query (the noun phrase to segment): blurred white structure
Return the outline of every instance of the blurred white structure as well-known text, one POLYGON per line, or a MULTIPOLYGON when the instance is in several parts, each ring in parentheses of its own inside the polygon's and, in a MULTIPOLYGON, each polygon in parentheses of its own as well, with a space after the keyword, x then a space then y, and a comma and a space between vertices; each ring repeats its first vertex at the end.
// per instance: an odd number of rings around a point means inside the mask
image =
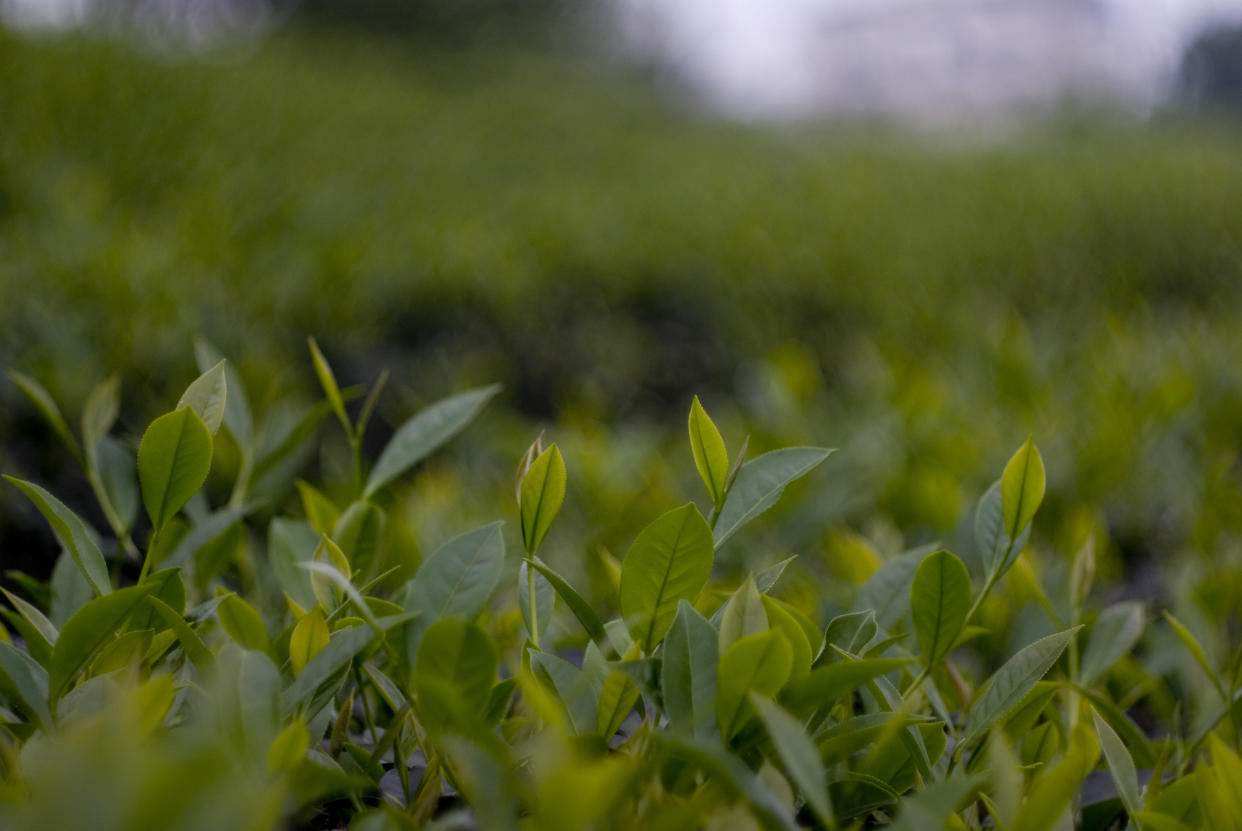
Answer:
POLYGON ((851 111, 934 119, 1005 112, 1017 106, 1050 105, 1068 98, 1106 99, 1144 109, 1164 95, 1189 40, 1209 23, 1242 20, 1242 0, 614 0, 629 48, 667 69, 717 106, 742 117, 795 117, 824 112, 851 111))

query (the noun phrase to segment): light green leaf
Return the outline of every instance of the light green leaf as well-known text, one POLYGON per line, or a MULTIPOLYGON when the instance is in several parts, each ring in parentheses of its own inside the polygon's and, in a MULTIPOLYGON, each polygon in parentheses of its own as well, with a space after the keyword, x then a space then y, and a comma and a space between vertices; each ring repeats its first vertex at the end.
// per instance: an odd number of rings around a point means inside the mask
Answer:
POLYGON ((310 746, 311 737, 305 721, 296 719, 277 735, 269 749, 267 756, 267 768, 269 773, 275 774, 293 769, 305 756, 310 746))
POLYGON ((713 558, 712 532, 692 502, 661 515, 639 534, 623 561, 620 582, 620 601, 621 611, 632 636, 649 655, 663 638, 674 618, 679 600, 695 601, 710 576, 713 558))
POLYGON ((226 363, 223 359, 201 374, 185 391, 178 402, 177 408, 190 407, 199 415, 210 434, 214 435, 223 422, 226 410, 227 390, 226 363))
POLYGON ((829 622, 824 635, 824 643, 825 647, 816 660, 817 667, 820 663, 830 663, 838 657, 833 646, 852 654, 861 654, 876 636, 878 629, 875 613, 869 610, 838 615, 829 622))
POLYGON ((1118 734, 1113 729, 1099 714, 1093 711, 1093 719, 1100 746, 1107 762, 1107 767, 1116 787, 1117 791, 1133 822, 1133 815, 1143 809, 1135 763, 1118 734))
POLYGON ((415 679, 433 676, 451 684, 460 702, 469 713, 481 716, 489 699, 497 672, 497 657, 491 640, 483 629, 473 622, 457 617, 442 617, 426 630, 419 649, 415 666, 415 679))
POLYGON ((709 740, 718 734, 714 706, 717 685, 718 643, 717 632, 685 599, 679 601, 677 613, 664 641, 661 678, 665 711, 672 729, 709 740))
POLYGON ((215 657, 198 635, 185 620, 180 613, 152 594, 146 598, 176 636, 186 654, 200 671, 207 674, 215 657))
POLYGON ((112 592, 106 563, 84 522, 58 499, 40 486, 5 475, 4 478, 24 493, 47 520, 59 542, 70 554, 96 593, 101 596, 112 592))
POLYGON ((1183 644, 1206 674, 1223 700, 1229 702, 1229 697, 1225 692, 1224 687, 1202 647, 1197 639, 1184 624, 1166 610, 1162 614, 1183 644))
POLYGON ((978 791, 984 781, 981 775, 957 777, 930 784, 901 801, 896 822, 890 826, 891 831, 927 831, 931 829, 944 829, 956 827, 948 824, 948 820, 978 791))
POLYGON ((792 555, 759 572, 755 577, 755 582, 757 587, 760 592, 765 594, 769 592, 779 580, 788 566, 797 559, 797 555, 792 555))
POLYGON ((802 616, 791 607, 781 601, 766 595, 761 595, 761 601, 766 614, 769 627, 782 632, 792 648, 793 660, 791 678, 800 677, 811 670, 813 656, 812 645, 808 632, 817 639, 821 637, 809 621, 799 620, 802 616))
POLYGON ((304 714, 317 713, 324 706, 344 680, 351 661, 373 641, 375 633, 369 626, 359 625, 342 629, 332 634, 328 644, 313 655, 291 685, 285 689, 280 698, 281 712, 286 716, 299 712, 304 714))
POLYGON ((304 480, 299 478, 294 482, 298 491, 306 520, 319 534, 332 535, 333 529, 340 517, 340 511, 326 495, 320 490, 304 480))
POLYGON ((757 711, 785 769, 819 820, 830 827, 834 824, 833 814, 828 794, 826 775, 816 747, 808 737, 801 723, 772 701, 754 693, 750 693, 751 704, 757 711))
POLYGON ((406 471, 465 428, 477 415, 488 401, 501 391, 501 385, 496 384, 471 390, 436 402, 406 421, 395 433, 381 454, 367 482, 363 498, 368 498, 393 479, 406 471))
POLYGON ((729 492, 715 524, 715 545, 718 549, 739 529, 775 504, 788 484, 804 476, 824 461, 834 450, 809 447, 796 447, 777 450, 761 455, 742 466, 729 492))
POLYGON ((266 626, 258 612, 248 602, 238 595, 230 593, 216 608, 217 618, 228 635, 235 641, 246 648, 265 653, 270 653, 270 642, 266 626))
POLYGON ((781 701, 794 712, 803 712, 830 705, 843 695, 853 692, 876 678, 905 666, 911 660, 904 658, 870 658, 860 660, 828 664, 814 669, 806 675, 792 680, 782 694, 781 701))
POLYGON ((310 660, 329 644, 330 632, 320 609, 316 607, 303 616, 295 625, 289 639, 289 653, 292 670, 295 677, 300 675, 310 660))
POLYGON ((557 445, 553 444, 533 461, 522 480, 519 503, 522 537, 526 552, 532 556, 536 553, 563 501, 566 487, 566 472, 564 463, 557 445))
POLYGON ((770 631, 748 636, 734 643, 721 657, 718 668, 715 707, 721 733, 726 741, 733 737, 752 715, 748 697, 752 691, 771 697, 778 693, 789 678, 792 668, 792 649, 781 631, 770 631))
POLYGON ((1050 831, 1057 826, 1063 815, 1071 807, 1074 796, 1078 793, 1083 781, 1094 768, 1099 755, 1099 744, 1087 727, 1080 723, 1072 732, 1068 748, 1062 760, 1037 779, 1029 789, 1024 807, 1011 831, 1050 831))
POLYGON ((1011 538, 1006 530, 1001 480, 996 480, 980 498, 976 511, 974 529, 975 541, 985 573, 995 580, 1006 572, 1025 546, 1030 534, 1030 523, 1021 531, 1016 539, 1011 538))
POLYGON ((1142 604, 1135 602, 1122 602, 1109 607, 1100 614, 1093 629, 1082 658, 1079 679, 1084 686, 1090 686, 1103 676, 1115 663, 1130 652, 1142 634, 1145 616, 1142 604))
POLYGON ((768 617, 753 576, 749 575, 744 583, 731 596, 724 608, 720 619, 719 640, 719 650, 722 654, 735 642, 743 637, 767 631, 769 627, 768 617))
POLYGON ((331 537, 339 546, 354 573, 370 575, 380 566, 381 546, 387 519, 386 512, 368 500, 359 500, 350 504, 340 516, 332 530, 331 537))
POLYGON ((142 439, 138 454, 138 470, 143 501, 153 526, 158 530, 168 522, 202 486, 210 469, 212 454, 212 439, 207 427, 193 409, 185 407, 156 419, 148 428, 142 439))
POLYGON ((710 495, 713 505, 719 507, 724 499, 729 468, 729 464, 726 446, 716 426, 703 408, 697 395, 693 399, 688 421, 688 426, 691 448, 696 467, 710 495))
POLYGON ((96 450, 100 442, 109 433, 119 414, 120 402, 120 385, 119 378, 113 375, 96 387, 88 397, 82 414, 81 425, 83 442, 86 458, 95 464, 96 450))
POLYGON ((1001 478, 1001 489, 1005 531, 1010 539, 1016 540, 1031 521, 1044 496, 1045 488, 1045 472, 1042 458, 1030 436, 1007 463, 1001 478))
POLYGON ((971 604, 971 583, 969 574, 962 561, 949 551, 941 550, 927 556, 916 571, 910 592, 910 599, 915 632, 924 664, 929 667, 933 666, 951 650, 966 621, 966 616, 971 604))
POLYGON ((1080 627, 1076 627, 1044 637, 1025 647, 1008 660, 991 678, 984 691, 972 708, 966 731, 958 745, 959 751, 967 747, 1015 709, 1031 689, 1050 670, 1080 627))
POLYGON ((34 379, 15 370, 9 370, 9 377, 36 407, 64 445, 81 464, 85 460, 78 443, 54 400, 44 387, 34 379))
POLYGON ((694 738, 668 735, 656 730, 652 737, 672 756, 688 761, 701 769, 714 781, 719 782, 745 799, 765 829, 769 831, 797 831, 800 827, 789 811, 742 761, 716 743, 694 738))
POLYGON ((344 402, 340 389, 330 365, 320 350, 314 337, 308 337, 308 344, 312 359, 313 366, 326 398, 331 405, 347 435, 352 437, 354 432, 352 423, 349 418, 344 406, 344 402))
POLYGON ((156 587, 152 584, 143 584, 118 590, 94 599, 82 607, 65 623, 53 648, 49 677, 50 698, 57 699, 64 693, 77 675, 99 648, 112 638, 132 613, 136 611, 156 587))

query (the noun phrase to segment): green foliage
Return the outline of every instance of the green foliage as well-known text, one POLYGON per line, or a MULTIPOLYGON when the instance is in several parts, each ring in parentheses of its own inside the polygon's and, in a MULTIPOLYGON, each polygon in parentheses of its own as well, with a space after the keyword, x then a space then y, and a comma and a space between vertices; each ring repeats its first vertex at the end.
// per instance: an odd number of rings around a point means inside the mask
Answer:
MULTIPOLYGON (((146 428, 135 469, 151 525, 121 528, 111 541, 39 485, 8 478, 44 515, 64 551, 49 581, 16 580, 5 613, 20 643, 0 642, 0 822, 6 827, 76 827, 88 814, 105 827, 190 827, 197 819, 256 829, 334 824, 355 827, 599 828, 720 827, 1038 831, 1068 828, 1228 828, 1237 809, 1239 654, 1210 640, 1211 622, 1196 619, 1197 634, 1166 610, 1167 627, 1147 627, 1143 605, 1129 601, 1094 609, 1094 553, 1089 545, 1041 575, 1030 540, 1045 486, 1040 451, 1028 439, 975 513, 981 584, 976 593, 966 563, 938 545, 893 554, 846 596, 791 556, 738 580, 716 562, 719 544, 735 536, 760 559, 749 524, 830 454, 818 448, 776 449, 726 471, 722 439, 695 399, 690 415, 692 456, 712 499, 711 520, 688 502, 649 519, 620 563, 597 551, 607 591, 583 590, 537 555, 553 521, 579 522, 560 448, 535 440, 518 466, 516 500, 470 530, 427 534, 443 541, 425 557, 412 550, 396 479, 463 428, 497 391, 489 387, 447 398, 403 423, 368 476, 362 436, 381 383, 355 420, 325 360, 311 349, 330 410, 340 409, 352 455, 319 487, 295 464, 271 468, 284 484, 264 511, 244 504, 254 469, 233 458, 207 479, 216 443, 248 447, 249 410, 230 419, 228 400, 249 400, 219 359, 191 386, 180 407, 146 428), (1170 680, 1139 648, 1158 635, 1202 673, 1170 680), (1195 720, 1182 724, 1175 683, 1189 685, 1195 720), (1100 796, 1087 779, 1102 766, 1112 791, 1100 796), (1005 604, 1023 603, 1024 617, 1004 615, 1005 604), (122 765, 145 784, 138 788, 116 769, 122 765), (1164 733, 1140 726, 1155 713, 1164 733)), ((94 392, 83 420, 83 473, 117 421, 115 383, 94 392)))

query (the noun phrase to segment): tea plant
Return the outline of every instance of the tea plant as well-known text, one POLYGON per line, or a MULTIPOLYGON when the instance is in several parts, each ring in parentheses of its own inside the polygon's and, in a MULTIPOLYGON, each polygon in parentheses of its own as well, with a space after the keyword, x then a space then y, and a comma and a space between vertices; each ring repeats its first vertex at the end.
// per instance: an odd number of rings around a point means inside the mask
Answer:
POLYGON ((357 409, 312 340, 310 353, 325 399, 298 419, 257 423, 235 371, 207 349, 199 350, 203 371, 170 411, 149 424, 135 450, 112 434, 120 410, 119 384, 110 380, 89 396, 76 434, 46 390, 26 376, 13 376, 81 466, 111 539, 35 482, 5 477, 45 518, 62 550, 47 583, 19 576, 3 615, 13 631, 0 646, 0 825, 13 828, 267 828, 284 827, 551 829, 725 828, 1064 829, 1228 829, 1242 825, 1238 717, 1242 649, 1223 667, 1172 614, 1162 626, 1200 667, 1214 698, 1195 726, 1152 723, 1148 697, 1164 683, 1131 656, 1148 626, 1143 605, 1126 601, 1093 611, 1094 550, 1085 544, 1064 581, 1041 581, 1026 551, 1045 488, 1044 459, 1028 438, 975 508, 973 565, 933 544, 884 562, 825 626, 807 604, 777 594, 792 557, 725 587, 712 578, 717 550, 746 543, 746 526, 833 453, 826 448, 791 447, 749 457, 746 441, 734 454, 696 397, 688 414, 689 452, 707 501, 671 506, 639 532, 615 572, 615 598, 601 611, 539 553, 554 541, 571 469, 557 445, 537 437, 518 462, 514 505, 495 509, 499 520, 445 539, 406 580, 389 522, 392 487, 467 426, 499 391, 493 385, 434 402, 400 426, 371 465, 363 441, 385 378, 381 376, 357 409), (281 515, 251 498, 255 481, 278 474, 328 414, 342 425, 353 463, 344 501, 298 479, 296 515, 281 515), (1013 646, 992 670, 987 610, 1005 581, 1035 597, 1047 633, 1013 646), (215 507, 203 488, 219 451, 235 459, 226 497, 215 507))

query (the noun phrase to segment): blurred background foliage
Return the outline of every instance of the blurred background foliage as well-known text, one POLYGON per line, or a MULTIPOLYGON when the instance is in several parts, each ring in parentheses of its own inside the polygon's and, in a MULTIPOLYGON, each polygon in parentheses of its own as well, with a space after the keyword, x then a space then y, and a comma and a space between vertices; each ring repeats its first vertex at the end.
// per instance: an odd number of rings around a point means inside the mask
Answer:
MULTIPOLYGON (((734 570, 757 569, 796 552, 810 601, 830 610, 889 555, 935 538, 970 557, 972 505, 1026 434, 1034 434, 1046 458, 1050 485, 1034 541, 1055 570, 1094 532, 1116 597, 1187 601, 1212 615, 1242 608, 1242 169, 1238 127, 1227 117, 1169 110, 1140 122, 1123 114, 1073 112, 988 133, 916 133, 870 123, 736 124, 670 100, 641 70, 589 53, 557 0, 338 4, 309 0, 277 32, 183 55, 89 34, 0 35, 0 363, 43 380, 73 422, 94 383, 114 372, 122 379, 124 430, 136 437, 194 375, 194 340, 207 339, 237 364, 259 411, 288 391, 317 394, 304 340, 315 335, 345 385, 370 383, 384 367, 393 373, 370 439, 372 453, 414 409, 456 389, 501 380, 503 399, 387 507, 412 553, 494 513, 511 492, 513 465, 540 429, 563 448, 571 491, 548 559, 604 596, 635 530, 669 504, 697 495, 683 424, 691 394, 701 394, 734 452, 749 434, 751 455, 787 443, 829 444, 841 450, 724 557, 734 570)), ((86 485, 16 386, 0 385, 0 468, 43 483, 89 513, 86 485)), ((0 501, 0 566, 45 575, 53 544, 39 517, 13 494, 0 501)), ((1181 77, 1186 100, 1228 108, 1232 51, 1207 37, 1188 52, 1181 77)), ((301 475, 345 478, 350 461, 344 439, 326 423, 297 460, 301 475)), ((272 477, 270 508, 297 506, 291 478, 272 477)))

